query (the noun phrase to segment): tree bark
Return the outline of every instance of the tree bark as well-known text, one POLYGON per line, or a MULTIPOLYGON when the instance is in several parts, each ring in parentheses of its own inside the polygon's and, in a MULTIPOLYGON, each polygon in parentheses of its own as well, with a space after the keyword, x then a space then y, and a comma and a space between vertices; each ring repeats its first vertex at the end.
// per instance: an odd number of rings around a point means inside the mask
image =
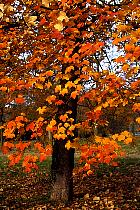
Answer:
POLYGON ((66 141, 62 140, 61 142, 59 141, 54 141, 52 159, 52 165, 51 169, 52 177, 52 185, 51 198, 50 196, 51 201, 62 203, 66 203, 72 200, 73 194, 73 179, 72 174, 74 166, 74 149, 67 150, 65 147, 65 145, 66 141))
MULTIPOLYGON (((75 149, 73 148, 68 149, 64 147, 68 139, 72 142, 74 138, 76 138, 78 134, 77 130, 75 130, 74 135, 73 137, 68 136, 68 138, 64 140, 55 140, 54 139, 53 144, 52 163, 51 168, 52 186, 50 200, 57 203, 67 203, 72 200, 73 196, 73 177, 74 159, 74 155, 75 149)), ((72 112, 71 116, 74 120, 74 123, 76 123, 77 113, 77 98, 75 99, 70 98, 69 103, 66 103, 58 108, 58 114, 59 116, 69 110, 73 111, 72 112)))

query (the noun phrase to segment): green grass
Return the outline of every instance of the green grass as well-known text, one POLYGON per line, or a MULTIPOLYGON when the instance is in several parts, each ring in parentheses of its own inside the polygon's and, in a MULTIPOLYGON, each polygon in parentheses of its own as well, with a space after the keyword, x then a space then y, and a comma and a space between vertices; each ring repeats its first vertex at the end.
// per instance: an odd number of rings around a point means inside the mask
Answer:
POLYGON ((127 145, 123 144, 121 144, 123 150, 125 150, 127 155, 130 156, 140 156, 140 137, 139 137, 132 143, 127 145))
MULTIPOLYGON (((19 176, 23 177, 27 175, 27 174, 24 170, 22 166, 22 160, 17 164, 11 167, 8 166, 8 160, 6 156, 6 155, 0 157, 0 173, 1 177, 3 177, 9 175, 13 177, 17 177, 19 176)), ((32 170, 32 172, 36 174, 38 177, 40 174, 46 176, 46 174, 49 174, 51 165, 51 157, 49 157, 44 161, 43 162, 37 161, 36 163, 38 166, 39 170, 32 170)))
MULTIPOLYGON (((100 164, 99 169, 96 171, 99 172, 99 173, 105 170, 106 171, 110 173, 111 170, 112 172, 117 169, 118 171, 118 169, 123 171, 127 169, 124 169, 129 165, 140 164, 140 137, 138 137, 134 144, 124 145, 126 144, 121 144, 122 147, 125 152, 126 150, 126 157, 122 158, 118 158, 119 166, 120 167, 111 167, 104 164, 100 164)), ((23 170, 21 163, 23 161, 20 161, 20 163, 15 165, 14 167, 8 167, 8 162, 7 155, 2 155, 2 153, 0 153, 0 175, 3 176, 7 176, 7 174, 10 174, 12 176, 26 176, 26 174, 23 170)), ((46 176, 47 172, 48 174, 50 173, 51 161, 51 157, 48 157, 46 161, 40 162, 38 160, 37 164, 39 168, 40 169, 36 171, 32 171, 38 176, 40 176, 40 174, 46 176)), ((37 151, 33 148, 31 146, 30 150, 26 151, 26 154, 30 153, 31 154, 37 154, 37 151)), ((78 166, 78 162, 79 158, 76 154, 75 156, 75 166, 78 166)), ((82 138, 82 143, 84 143, 84 141, 82 138)))

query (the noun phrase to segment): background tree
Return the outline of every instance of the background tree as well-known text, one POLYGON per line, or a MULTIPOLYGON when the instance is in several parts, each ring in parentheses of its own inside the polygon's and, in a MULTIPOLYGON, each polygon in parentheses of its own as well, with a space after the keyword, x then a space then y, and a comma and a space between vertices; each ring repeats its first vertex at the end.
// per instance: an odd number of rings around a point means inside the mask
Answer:
MULTIPOLYGON (((33 0, 25 1, 6 0, 4 4, 0 4, 0 16, 2 20, 1 31, 2 42, 1 45, 1 85, 1 90, 5 97, 12 103, 16 103, 22 108, 21 104, 25 103, 27 108, 35 109, 39 115, 32 114, 32 120, 27 109, 26 113, 21 110, 20 115, 9 121, 4 126, 4 136, 11 138, 15 137, 14 131, 26 127, 25 130, 33 132, 32 137, 42 136, 45 131, 51 132, 53 137, 52 146, 52 183, 51 200, 67 202, 72 199, 73 189, 72 173, 74 166, 74 147, 81 149, 81 161, 86 162, 83 168, 88 174, 92 173, 90 165, 97 165, 96 162, 111 163, 115 165, 113 161, 117 156, 116 151, 120 154, 117 140, 123 140, 127 143, 132 141, 131 137, 127 132, 108 138, 96 137, 93 145, 80 147, 77 141, 78 134, 77 129, 82 126, 91 128, 94 125, 105 125, 106 121, 102 120, 101 116, 105 108, 128 104, 128 98, 135 98, 139 96, 139 88, 137 79, 138 75, 139 53, 139 25, 138 1, 123 1, 119 2, 111 1, 69 1, 37 0, 35 3, 33 0), (86 100, 90 109, 86 114, 87 118, 80 122, 77 121, 77 105, 86 100), (108 51, 112 49, 113 45, 116 45, 119 52, 124 52, 122 55, 113 60, 108 57, 108 51), (106 59, 109 64, 113 61, 113 65, 112 70, 104 68, 104 63, 106 59), (124 87, 130 87, 137 90, 133 93, 124 87), (89 85, 89 92, 85 91, 89 85)), ((24 150, 30 143, 25 143, 19 142, 16 146, 18 153, 9 157, 13 164, 17 163, 20 159, 24 150)), ((23 159, 23 166, 29 171, 33 168, 37 168, 36 163, 39 157, 28 156, 23 159)), ((50 147, 43 148, 38 142, 34 145, 41 152, 40 156, 41 160, 46 158, 50 151, 50 147)), ((139 110, 139 105, 133 101, 132 109, 135 111, 139 110)), ((14 143, 7 143, 3 146, 10 148, 14 147, 14 143)))

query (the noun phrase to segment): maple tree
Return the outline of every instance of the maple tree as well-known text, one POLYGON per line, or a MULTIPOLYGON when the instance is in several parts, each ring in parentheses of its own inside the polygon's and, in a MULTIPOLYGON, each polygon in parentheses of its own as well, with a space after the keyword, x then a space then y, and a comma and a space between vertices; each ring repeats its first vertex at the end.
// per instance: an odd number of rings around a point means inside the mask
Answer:
POLYGON ((52 147, 46 144, 45 148, 38 142, 34 144, 35 148, 40 152, 39 156, 29 155, 24 157, 22 165, 27 172, 37 168, 36 162, 45 160, 52 153, 52 165, 51 170, 53 186, 51 193, 51 200, 60 201, 67 201, 72 199, 73 191, 73 183, 72 176, 74 165, 74 154, 75 148, 81 151, 81 163, 85 163, 78 171, 84 171, 89 175, 93 173, 92 164, 95 168, 100 163, 109 163, 115 166, 117 163, 113 160, 122 154, 118 141, 123 141, 127 144, 132 141, 132 136, 127 130, 109 137, 94 136, 93 144, 80 146, 78 136, 78 128, 93 129, 97 126, 106 126, 108 122, 101 116, 106 109, 112 109, 119 106, 125 106, 131 103, 132 110, 137 113, 140 109, 138 99, 140 95, 139 90, 140 81, 138 80, 139 62, 139 52, 140 48, 139 43, 139 0, 128 1, 128 0, 117 1, 67 0, 23 0, 6 0, 0 6, 1 30, 2 41, 0 45, 1 60, 0 85, 3 107, 15 104, 19 107, 17 114, 13 119, 7 121, 1 128, 4 129, 3 135, 12 140, 4 143, 3 151, 6 153, 9 149, 15 148, 15 153, 9 156, 10 165, 14 165, 20 161, 23 155, 24 150, 30 146, 30 142, 19 142, 14 144, 15 132, 17 128, 20 135, 30 130, 35 138, 42 136, 46 132, 52 132, 52 147), (88 104, 88 110, 82 120, 77 121, 77 108, 84 103, 88 104), (113 58, 109 58, 107 49, 111 50, 115 46, 117 56, 113 58), (105 59, 109 65, 104 67, 105 59), (115 65, 110 69, 111 64, 115 65))

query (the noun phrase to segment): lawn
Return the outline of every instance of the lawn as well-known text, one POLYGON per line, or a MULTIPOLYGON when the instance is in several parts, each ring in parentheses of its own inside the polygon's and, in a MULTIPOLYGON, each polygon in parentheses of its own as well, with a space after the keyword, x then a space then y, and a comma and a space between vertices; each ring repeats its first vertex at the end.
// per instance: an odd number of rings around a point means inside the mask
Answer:
MULTIPOLYGON (((140 195, 140 139, 137 139, 133 145, 127 145, 123 146, 127 153, 127 157, 119 159, 119 167, 111 167, 104 165, 100 165, 100 168, 91 176, 85 177, 83 178, 75 173, 74 178, 74 200, 70 205, 66 207, 60 205, 56 207, 49 203, 48 199, 49 197, 50 181, 49 170, 50 172, 51 156, 48 160, 41 163, 38 163, 40 170, 31 174, 30 175, 21 171, 20 164, 12 168, 7 167, 7 161, 6 156, 0 154, 0 209, 5 210, 13 210, 17 209, 21 210, 46 209, 65 209, 88 210, 93 209, 97 210, 102 209, 129 210, 136 210, 140 209, 140 203, 139 205, 140 195)), ((76 159, 77 162, 77 156, 76 159)))

